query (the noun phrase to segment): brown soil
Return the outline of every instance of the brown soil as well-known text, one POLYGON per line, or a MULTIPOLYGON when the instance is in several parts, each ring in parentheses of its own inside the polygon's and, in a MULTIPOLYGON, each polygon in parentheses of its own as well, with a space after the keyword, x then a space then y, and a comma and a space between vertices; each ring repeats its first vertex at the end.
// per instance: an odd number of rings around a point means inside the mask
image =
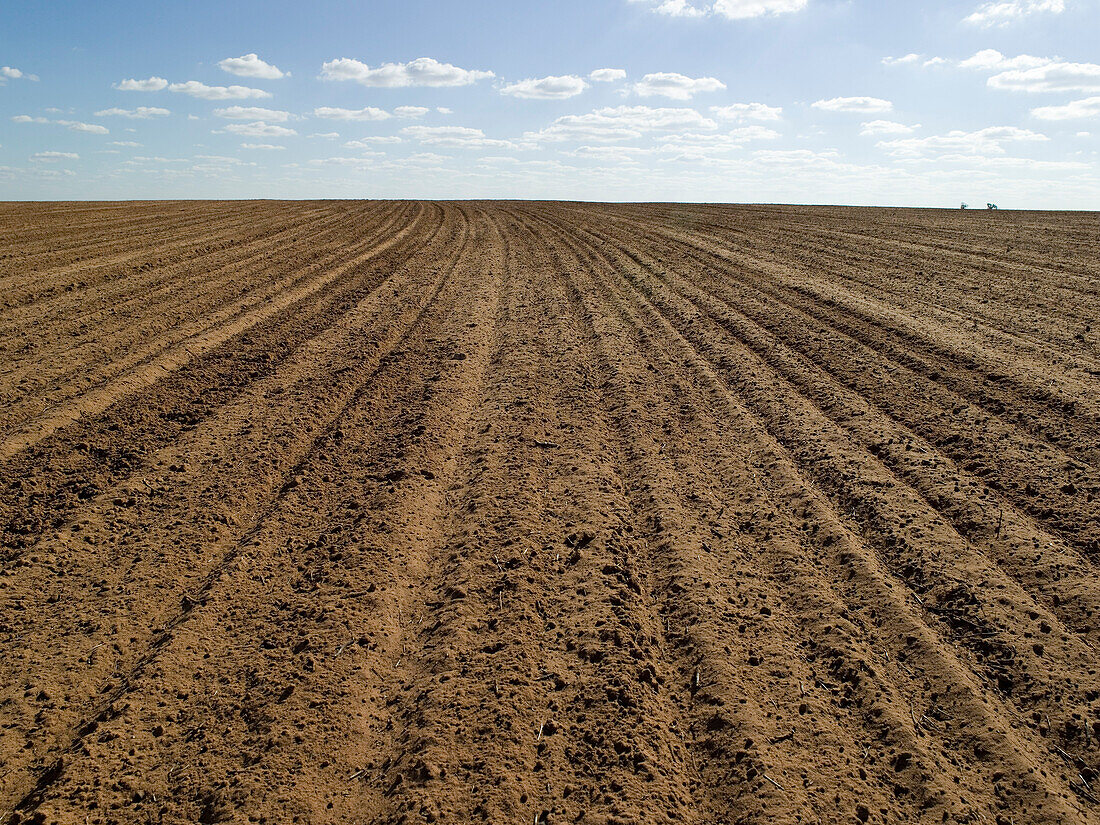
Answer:
POLYGON ((416 823, 1100 823, 1100 218, 1086 214, 531 203, 249 203, 0 204, 0 821, 83 823, 416 823))

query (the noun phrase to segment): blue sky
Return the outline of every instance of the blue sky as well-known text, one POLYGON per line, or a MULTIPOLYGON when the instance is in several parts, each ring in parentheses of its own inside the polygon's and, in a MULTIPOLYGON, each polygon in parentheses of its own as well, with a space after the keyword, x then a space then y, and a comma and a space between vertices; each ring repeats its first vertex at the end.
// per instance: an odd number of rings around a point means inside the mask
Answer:
POLYGON ((1100 0, 945 0, 920 4, 863 0, 565 0, 554 2, 282 2, 6 2, 0 8, 0 199, 312 197, 481 197, 880 204, 943 206, 993 201, 1005 208, 1100 208, 1100 0))

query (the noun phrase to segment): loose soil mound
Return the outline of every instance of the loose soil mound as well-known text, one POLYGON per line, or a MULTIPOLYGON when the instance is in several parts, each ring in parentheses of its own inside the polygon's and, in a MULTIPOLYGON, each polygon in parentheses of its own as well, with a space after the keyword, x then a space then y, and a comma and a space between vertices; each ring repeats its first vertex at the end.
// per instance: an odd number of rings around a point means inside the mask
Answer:
POLYGON ((1095 215, 802 208, 425 202, 210 203, 0 204, 0 811, 10 823, 288 822, 693 823, 1100 823, 1100 222, 1095 215))

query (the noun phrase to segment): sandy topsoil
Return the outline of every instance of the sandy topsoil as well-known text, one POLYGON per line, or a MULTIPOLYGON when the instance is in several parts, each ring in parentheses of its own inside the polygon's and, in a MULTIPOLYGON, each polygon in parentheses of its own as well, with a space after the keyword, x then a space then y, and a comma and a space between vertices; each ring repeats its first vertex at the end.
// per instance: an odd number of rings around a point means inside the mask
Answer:
POLYGON ((0 204, 0 822, 119 823, 991 823, 1100 823, 1100 218, 1096 214, 768 207, 397 202, 0 204))

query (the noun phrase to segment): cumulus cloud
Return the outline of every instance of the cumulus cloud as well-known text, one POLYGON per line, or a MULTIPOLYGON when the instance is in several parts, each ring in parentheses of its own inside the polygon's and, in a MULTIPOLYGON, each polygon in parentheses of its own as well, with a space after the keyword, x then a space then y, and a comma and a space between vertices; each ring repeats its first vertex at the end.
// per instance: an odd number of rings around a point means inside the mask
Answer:
POLYGON ((224 126, 224 131, 250 137, 280 137, 296 135, 296 131, 289 128, 272 124, 258 120, 250 123, 231 123, 224 126))
POLYGON ((143 146, 140 143, 132 141, 112 141, 107 144, 109 145, 132 148, 137 148, 143 146))
POLYGON ((78 160, 80 156, 76 153, 53 151, 44 151, 36 153, 31 156, 32 160, 42 162, 54 162, 66 160, 78 160))
POLYGON ((1047 65, 1053 62, 1052 59, 1023 54, 1013 58, 1009 58, 995 49, 984 49, 959 63, 960 68, 1000 72, 1008 70, 1027 69, 1047 65))
POLYGON ((637 138, 649 132, 691 129, 713 130, 717 128, 716 123, 690 108, 653 108, 645 106, 604 107, 582 115, 569 115, 557 118, 551 125, 537 132, 527 132, 525 137, 532 140, 556 142, 565 141, 587 141, 612 142, 637 138))
POLYGON ((33 81, 38 81, 39 79, 37 75, 25 73, 18 68, 7 66, 0 66, 0 85, 4 85, 8 79, 23 79, 33 81))
POLYGON ((71 130, 76 131, 102 135, 109 134, 109 130, 107 128, 97 124, 91 124, 82 122, 63 120, 58 120, 54 123, 65 126, 71 130))
POLYGON ((620 81, 626 78, 627 74, 625 70, 612 68, 603 68, 592 71, 587 78, 593 82, 607 83, 620 81))
POLYGON ((731 19, 740 19, 797 12, 805 8, 809 0, 716 0, 713 6, 713 10, 716 14, 731 19))
POLYGON ((894 57, 890 56, 883 58, 881 62, 885 65, 889 66, 902 65, 913 65, 921 61, 921 55, 915 53, 911 53, 900 57, 894 57))
POLYGON ((527 99, 542 99, 557 100, 570 98, 580 94, 589 86, 581 77, 570 75, 551 76, 535 79, 528 79, 509 84, 500 88, 500 94, 527 99))
POLYGON ((989 78, 987 82, 990 87, 1004 90, 1037 93, 1075 92, 1094 93, 1100 92, 1100 65, 1088 63, 1051 62, 1043 65, 1025 69, 1016 69, 1002 72, 989 78))
POLYGON ((702 17, 707 14, 707 10, 691 5, 685 0, 663 0, 653 9, 657 13, 675 17, 702 17))
POLYGON ((217 116, 225 119, 238 120, 278 122, 286 122, 291 116, 289 112, 258 107, 231 106, 215 109, 213 113, 217 116))
POLYGON ((226 87, 220 86, 210 86, 194 80, 181 83, 174 83, 168 86, 169 91, 188 95, 199 99, 210 100, 222 100, 256 98, 268 98, 272 96, 268 91, 236 85, 226 87))
POLYGON ((447 148, 516 148, 515 144, 510 141, 494 139, 486 137, 483 131, 475 128, 452 126, 431 127, 427 126, 410 126, 400 130, 403 134, 425 145, 447 148))
POLYGON ((384 145, 399 144, 403 142, 401 137, 396 136, 370 136, 362 138, 348 141, 342 145, 346 148, 369 149, 374 146, 379 145, 384 145))
POLYGON ((687 100, 699 93, 718 91, 726 88, 725 84, 713 77, 692 78, 682 74, 671 72, 648 73, 638 82, 632 85, 633 92, 641 96, 662 96, 679 100, 687 100))
POLYGON ((797 12, 807 7, 808 0, 714 0, 714 2, 696 4, 687 0, 630 0, 649 6, 653 12, 671 17, 694 18, 716 15, 732 20, 755 18, 767 15, 776 15, 797 12))
POLYGON ((380 153, 376 153, 372 156, 348 157, 333 157, 317 159, 312 159, 308 161, 309 165, 316 166, 324 166, 328 165, 337 166, 345 166, 358 167, 376 165, 380 153))
POLYGON ((646 148, 619 146, 594 146, 584 145, 563 153, 568 156, 617 163, 636 163, 639 157, 653 154, 655 150, 646 148))
POLYGON ((812 104, 813 108, 826 111, 837 112, 847 112, 868 114, 891 111, 893 107, 892 102, 880 98, 861 96, 855 97, 841 97, 819 100, 812 104))
POLYGON ((1022 128, 1005 126, 987 128, 973 132, 953 131, 943 135, 936 135, 923 138, 905 138, 879 142, 877 146, 893 157, 908 159, 951 156, 993 156, 1006 154, 1005 143, 1032 143, 1049 141, 1048 136, 1022 128))
POLYGON ((994 0, 983 4, 963 20, 965 22, 984 27, 1005 26, 1035 14, 1048 13, 1061 14, 1065 9, 1065 0, 994 0))
POLYGON ((18 115, 11 118, 14 123, 54 124, 63 126, 75 131, 96 134, 109 134, 109 130, 101 125, 61 119, 53 120, 39 116, 18 115))
POLYGON ((241 148, 253 150, 285 150, 286 146, 263 143, 249 143, 241 143, 241 148))
POLYGON ((335 107, 319 107, 314 109, 313 113, 315 117, 329 119, 355 121, 376 121, 388 119, 393 116, 384 110, 376 107, 367 107, 357 110, 335 107))
POLYGON ((1068 120, 1100 117, 1100 96, 1073 101, 1063 105, 1049 106, 1032 109, 1031 113, 1034 117, 1045 120, 1068 120))
POLYGON ((874 120, 861 123, 861 136, 895 135, 900 134, 910 134, 920 126, 913 126, 908 125, 897 122, 885 120, 874 120))
POLYGON ((140 80, 136 79, 125 79, 114 85, 114 88, 123 91, 159 91, 164 89, 169 85, 167 79, 154 76, 149 78, 140 80))
POLYGON ((394 116, 401 118, 412 119, 423 117, 430 111, 427 107, 405 105, 396 107, 393 111, 394 116))
POLYGON ((725 106, 710 106, 710 112, 716 117, 723 120, 742 121, 746 120, 773 121, 781 119, 783 108, 770 106, 760 103, 738 103, 725 106))
POLYGON ((171 114, 169 110, 157 107, 146 107, 142 106, 130 110, 119 108, 111 108, 98 111, 94 114, 99 117, 112 116, 117 116, 132 119, 150 119, 156 117, 160 117, 167 116, 171 114))
POLYGON ((283 72, 275 66, 264 61, 253 52, 240 57, 223 59, 217 64, 222 70, 235 75, 260 79, 279 79, 290 75, 283 72))
POLYGON ((322 64, 321 79, 328 80, 353 81, 366 86, 381 87, 398 87, 421 86, 448 87, 469 85, 495 76, 492 71, 471 70, 465 69, 427 57, 423 57, 404 63, 386 63, 374 68, 356 59, 340 58, 322 64))

